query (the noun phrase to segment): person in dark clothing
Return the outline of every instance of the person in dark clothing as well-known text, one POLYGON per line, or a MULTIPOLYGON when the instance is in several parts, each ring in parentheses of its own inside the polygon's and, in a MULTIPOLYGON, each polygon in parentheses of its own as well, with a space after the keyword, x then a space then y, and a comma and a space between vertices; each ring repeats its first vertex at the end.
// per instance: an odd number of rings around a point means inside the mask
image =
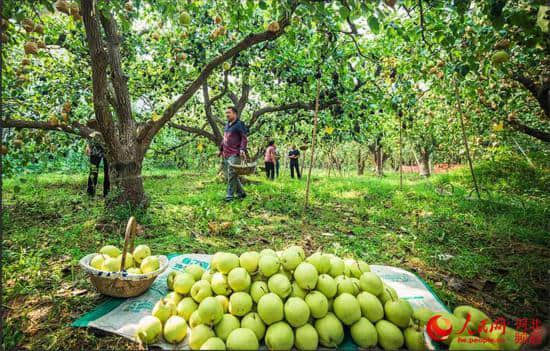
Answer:
POLYGON ((290 166, 291 178, 294 178, 294 171, 296 171, 296 174, 299 179, 301 179, 301 176, 299 167, 299 163, 298 161, 300 153, 293 144, 290 150, 288 156, 290 159, 290 166))
POLYGON ((270 141, 267 148, 265 152, 264 159, 267 178, 273 180, 275 175, 276 150, 276 148, 274 144, 274 141, 270 141))
MULTIPOLYGON (((100 143, 92 138, 89 142, 86 148, 86 153, 90 158, 90 171, 88 179, 87 193, 91 196, 95 196, 98 181, 99 165, 103 159, 104 178, 103 183, 103 196, 105 197, 109 193, 110 187, 109 170, 109 166, 107 160, 105 156, 104 150, 100 143)), ((97 129, 97 122, 94 120, 88 123, 88 126, 93 129, 97 129)))
POLYGON ((228 183, 225 201, 229 202, 233 200, 235 193, 238 198, 242 199, 246 197, 246 194, 240 181, 238 176, 230 164, 239 164, 246 154, 247 141, 247 135, 248 131, 245 125, 238 117, 238 113, 236 108, 232 106, 226 109, 226 116, 228 121, 224 129, 224 136, 220 148, 220 154, 223 158, 223 166, 226 179, 228 183))

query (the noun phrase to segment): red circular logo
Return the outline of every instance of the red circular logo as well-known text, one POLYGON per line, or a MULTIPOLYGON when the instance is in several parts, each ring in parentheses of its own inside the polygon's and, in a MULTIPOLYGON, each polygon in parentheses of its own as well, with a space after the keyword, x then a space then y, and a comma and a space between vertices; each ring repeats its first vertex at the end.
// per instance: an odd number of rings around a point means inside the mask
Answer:
POLYGON ((427 322, 426 327, 426 331, 432 340, 439 342, 446 340, 452 332, 452 324, 450 320, 446 318, 441 315, 435 315, 427 322), (438 325, 438 320, 442 321, 438 325), (442 323, 444 327, 439 327, 442 323))

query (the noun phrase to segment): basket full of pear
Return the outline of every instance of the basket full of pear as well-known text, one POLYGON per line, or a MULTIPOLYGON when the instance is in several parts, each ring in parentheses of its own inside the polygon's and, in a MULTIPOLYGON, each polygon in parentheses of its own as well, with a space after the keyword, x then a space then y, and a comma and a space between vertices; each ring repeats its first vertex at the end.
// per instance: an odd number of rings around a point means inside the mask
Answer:
POLYGON ((126 227, 124 247, 122 251, 115 246, 111 245, 107 245, 101 248, 99 253, 88 254, 79 261, 80 265, 89 276, 92 283, 99 292, 105 295, 116 297, 133 297, 138 296, 147 291, 158 275, 165 271, 168 266, 168 260, 166 256, 162 255, 151 255, 151 249, 146 245, 139 245, 134 248, 134 241, 137 223, 135 218, 131 216, 126 227))

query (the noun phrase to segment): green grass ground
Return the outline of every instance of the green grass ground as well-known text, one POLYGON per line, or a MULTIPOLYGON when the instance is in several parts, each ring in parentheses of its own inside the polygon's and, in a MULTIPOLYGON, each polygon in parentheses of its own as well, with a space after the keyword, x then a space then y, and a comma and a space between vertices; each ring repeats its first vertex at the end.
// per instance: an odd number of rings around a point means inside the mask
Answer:
MULTIPOLYGON (((547 280, 550 263, 549 233, 550 197, 548 169, 525 175, 527 180, 514 182, 514 169, 504 174, 508 182, 488 166, 479 170, 484 189, 492 191, 482 195, 488 200, 480 201, 469 198, 470 186, 466 169, 436 176, 427 181, 407 174, 403 190, 399 190, 399 177, 394 173, 380 179, 370 175, 341 177, 316 173, 312 181, 312 208, 303 212, 305 181, 290 180, 287 173, 273 183, 257 176, 251 179, 257 182, 246 186, 249 195, 245 200, 228 204, 223 203, 224 185, 216 181, 214 175, 170 170, 156 170, 146 173, 145 188, 151 199, 149 211, 136 214, 143 230, 136 243, 147 243, 155 253, 213 253, 221 249, 238 253, 245 250, 269 247, 279 249, 292 244, 302 245, 308 252, 319 249, 345 256, 360 257, 370 263, 403 267, 419 274, 451 308, 464 303, 478 306, 493 316, 543 318, 548 314, 547 280), (229 223, 229 230, 218 230, 224 222, 229 223)), ((78 267, 78 259, 108 243, 121 246, 125 222, 130 214, 126 208, 105 212, 102 198, 89 199, 85 194, 86 175, 42 174, 4 180, 4 228, 2 265, 4 321, 4 348, 56 349, 61 348, 130 348, 136 345, 121 338, 68 326, 72 321, 105 299, 96 292, 78 267)))

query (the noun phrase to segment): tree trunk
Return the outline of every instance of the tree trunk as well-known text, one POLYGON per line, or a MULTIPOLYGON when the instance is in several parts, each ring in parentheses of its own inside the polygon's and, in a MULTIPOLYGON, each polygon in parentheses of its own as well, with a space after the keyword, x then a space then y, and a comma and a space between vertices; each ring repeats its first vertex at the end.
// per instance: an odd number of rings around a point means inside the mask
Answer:
POLYGON ((420 150, 420 155, 421 159, 419 171, 420 175, 426 177, 430 177, 431 173, 430 168, 430 153, 424 150, 420 150))
POLYGON ((146 207, 148 203, 148 199, 144 192, 143 179, 141 174, 142 168, 141 162, 134 161, 125 163, 121 162, 116 162, 111 165, 110 169, 112 176, 112 183, 114 187, 114 197, 112 197, 110 203, 116 205, 125 204, 129 204, 135 207, 146 207))
POLYGON ((360 146, 358 150, 357 163, 357 174, 360 175, 364 175, 365 161, 365 160, 362 155, 361 151, 362 151, 360 146))

